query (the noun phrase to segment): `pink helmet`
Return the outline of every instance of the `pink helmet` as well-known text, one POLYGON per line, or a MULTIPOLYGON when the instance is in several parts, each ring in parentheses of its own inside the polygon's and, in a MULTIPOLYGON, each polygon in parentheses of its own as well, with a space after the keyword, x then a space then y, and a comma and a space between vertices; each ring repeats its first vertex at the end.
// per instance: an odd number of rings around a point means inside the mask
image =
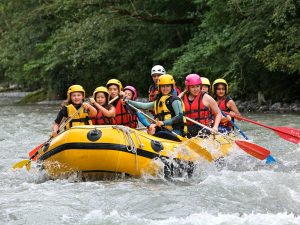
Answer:
POLYGON ((136 88, 135 88, 132 86, 126 86, 123 90, 123 91, 128 90, 132 91, 133 92, 133 96, 132 100, 135 100, 137 97, 137 92, 136 88))
POLYGON ((197 74, 190 74, 186 77, 185 81, 185 85, 187 92, 188 90, 188 86, 195 85, 201 85, 202 83, 200 76, 197 74))

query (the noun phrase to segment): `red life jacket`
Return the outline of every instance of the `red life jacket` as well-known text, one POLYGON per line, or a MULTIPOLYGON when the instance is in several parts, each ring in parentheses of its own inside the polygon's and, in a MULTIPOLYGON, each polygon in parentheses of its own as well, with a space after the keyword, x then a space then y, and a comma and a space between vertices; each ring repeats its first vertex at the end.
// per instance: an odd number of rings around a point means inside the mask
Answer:
POLYGON ((131 127, 132 128, 136 128, 138 124, 137 120, 137 116, 135 113, 131 114, 131 113, 121 102, 121 100, 118 100, 114 102, 117 102, 115 106, 116 109, 115 124, 117 124, 131 127))
MULTIPOLYGON (((196 96, 191 104, 190 103, 188 99, 188 94, 184 94, 184 98, 183 100, 185 107, 185 112, 186 116, 203 124, 207 126, 211 126, 212 121, 211 120, 211 113, 208 107, 203 104, 203 97, 205 93, 201 92, 196 96)), ((189 126, 194 125, 192 122, 188 121, 187 120, 187 125, 189 126)))
POLYGON ((112 125, 116 124, 115 120, 116 119, 112 117, 112 118, 105 117, 101 111, 102 110, 98 110, 98 112, 95 118, 92 118, 92 123, 95 125, 112 125))
POLYGON ((175 89, 177 92, 177 97, 181 92, 181 90, 176 86, 175 85, 175 89))
POLYGON ((156 85, 152 84, 149 88, 149 102, 153 102, 155 97, 158 92, 158 89, 156 85))
MULTIPOLYGON (((228 113, 230 112, 230 108, 227 107, 227 104, 229 100, 233 100, 232 99, 228 94, 227 96, 222 98, 222 99, 217 100, 218 105, 220 109, 221 110, 225 112, 229 112, 228 113)), ((232 128, 234 126, 228 121, 226 122, 220 122, 219 126, 220 125, 223 126, 227 126, 232 128)))
POLYGON ((136 113, 130 113, 131 120, 130 121, 129 127, 133 128, 137 128, 138 126, 138 118, 136 113))

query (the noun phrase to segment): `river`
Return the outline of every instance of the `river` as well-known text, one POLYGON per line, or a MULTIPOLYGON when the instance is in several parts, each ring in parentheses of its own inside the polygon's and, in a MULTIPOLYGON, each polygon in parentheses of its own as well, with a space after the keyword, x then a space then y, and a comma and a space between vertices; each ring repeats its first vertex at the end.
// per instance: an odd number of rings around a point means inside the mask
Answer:
MULTIPOLYGON (((170 181, 160 177, 145 176, 139 179, 131 178, 105 181, 79 182, 74 178, 59 180, 48 180, 43 173, 33 167, 29 173, 24 169, 16 171, 12 171, 12 165, 17 162, 28 157, 28 152, 41 143, 48 139, 50 132, 50 127, 59 109, 59 105, 28 105, 22 106, 13 104, 16 96, 0 96, 1 117, 0 150, 0 224, 114 224, 204 224, 214 225, 257 224, 300 224, 300 146, 284 141, 272 131, 246 122, 239 122, 240 126, 254 142, 271 150, 272 154, 279 162, 274 165, 267 165, 262 161, 252 158, 241 151, 226 158, 226 166, 220 170, 212 164, 203 166, 201 170, 190 178, 177 178, 170 181)), ((286 114, 262 114, 246 113, 245 117, 273 126, 288 126, 300 129, 300 115, 286 114)))

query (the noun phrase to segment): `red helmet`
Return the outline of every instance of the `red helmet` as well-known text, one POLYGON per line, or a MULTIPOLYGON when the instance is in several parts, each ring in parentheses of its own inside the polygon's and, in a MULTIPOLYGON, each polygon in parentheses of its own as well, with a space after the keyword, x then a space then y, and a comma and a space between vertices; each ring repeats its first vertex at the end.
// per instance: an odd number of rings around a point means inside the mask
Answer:
POLYGON ((137 92, 136 88, 135 88, 132 86, 126 86, 123 90, 123 91, 128 90, 132 91, 133 92, 133 96, 132 100, 135 100, 137 97, 137 92))
POLYGON ((195 85, 201 85, 202 83, 200 76, 197 74, 190 74, 186 77, 185 81, 185 85, 187 92, 188 90, 188 86, 195 85))

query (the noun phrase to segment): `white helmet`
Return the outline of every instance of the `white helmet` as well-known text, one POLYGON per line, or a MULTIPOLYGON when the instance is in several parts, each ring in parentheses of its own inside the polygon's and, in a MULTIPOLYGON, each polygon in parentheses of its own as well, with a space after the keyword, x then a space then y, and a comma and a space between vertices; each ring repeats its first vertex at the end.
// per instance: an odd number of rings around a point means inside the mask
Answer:
POLYGON ((154 74, 158 74, 162 75, 166 74, 166 72, 163 66, 159 65, 155 65, 151 70, 151 76, 154 74))

